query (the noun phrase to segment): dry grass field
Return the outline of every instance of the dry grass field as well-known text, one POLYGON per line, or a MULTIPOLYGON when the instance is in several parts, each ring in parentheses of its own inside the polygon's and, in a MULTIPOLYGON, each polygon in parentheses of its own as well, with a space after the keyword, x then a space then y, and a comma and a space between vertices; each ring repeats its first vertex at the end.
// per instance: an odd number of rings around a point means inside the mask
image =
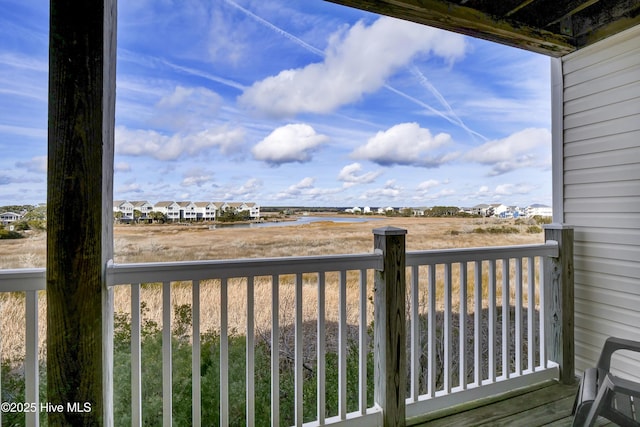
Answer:
MULTIPOLYGON (((527 233, 528 224, 515 224, 513 220, 442 218, 387 218, 373 217, 370 221, 354 223, 337 223, 326 221, 294 226, 251 228, 223 228, 211 229, 207 226, 155 225, 116 225, 115 230, 115 262, 122 263, 295 256, 372 252, 373 247, 373 228, 393 226, 407 229, 407 250, 515 245, 544 242, 543 233, 527 233), (518 233, 500 234, 478 233, 472 232, 477 229, 504 225, 519 229, 518 233)), ((24 297, 20 293, 1 296, 2 359, 20 360, 24 354, 24 297)), ((16 240, 0 240, 0 269, 44 266, 46 241, 44 233, 33 232, 28 238, 16 240)), ((242 335, 246 327, 246 284, 244 280, 231 280, 229 284, 229 328, 242 335)), ((201 298, 202 310, 202 332, 219 328, 220 281, 202 282, 201 298)), ((266 338, 269 334, 271 289, 271 279, 257 278, 255 286, 256 312, 256 333, 266 338)), ((295 302, 291 277, 282 277, 280 296, 280 323, 285 332, 293 320, 293 306, 295 302)), ((161 324, 161 311, 162 290, 160 285, 143 286, 142 297, 146 305, 144 318, 161 324)), ((358 278, 356 273, 349 273, 347 281, 349 325, 356 325, 358 321, 357 297, 358 293, 358 278)), ((337 290, 337 279, 327 277, 328 289, 325 315, 330 323, 337 320, 337 290)), ((316 286, 304 286, 304 318, 311 321, 318 317, 316 286)), ((175 284, 172 289, 173 306, 191 305, 191 286, 187 284, 175 284)), ((117 286, 115 294, 115 308, 118 313, 130 313, 130 291, 128 286, 117 286)), ((40 299, 41 350, 45 334, 46 300, 43 292, 40 299)), ((329 325, 328 336, 334 336, 329 325)))
MULTIPOLYGON (((527 224, 514 225, 514 220, 447 218, 435 218, 371 217, 370 221, 353 223, 319 222, 294 226, 251 228, 219 228, 211 230, 207 225, 115 225, 115 262, 119 263, 272 257, 299 255, 315 255, 371 252, 373 243, 372 229, 380 227, 393 226, 407 229, 407 250, 494 246, 544 242, 542 233, 527 233, 527 224), (516 234, 493 234, 473 233, 473 229, 503 225, 514 226, 521 231, 516 234)), ((35 267, 45 267, 46 238, 45 233, 36 231, 30 233, 26 239, 0 240, 0 269, 35 267)))

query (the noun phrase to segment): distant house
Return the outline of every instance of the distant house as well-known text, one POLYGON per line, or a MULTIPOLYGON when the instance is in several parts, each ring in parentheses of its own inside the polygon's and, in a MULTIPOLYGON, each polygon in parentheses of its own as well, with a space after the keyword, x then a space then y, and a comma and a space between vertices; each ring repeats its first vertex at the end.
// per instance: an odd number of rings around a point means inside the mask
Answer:
POLYGON ((505 210, 501 211, 497 216, 501 218, 518 218, 520 215, 520 211, 518 207, 516 206, 507 206, 505 210))
POLYGON ((121 213, 120 220, 127 222, 136 219, 133 212, 138 211, 141 213, 139 219, 144 220, 150 220, 153 212, 158 212, 162 214, 170 221, 189 220, 187 221, 204 220, 215 220, 221 212, 228 210, 237 214, 241 212, 247 212, 252 219, 260 219, 260 207, 257 203, 251 202, 199 202, 183 201, 179 202, 171 201, 162 201, 152 204, 147 201, 135 201, 131 202, 123 200, 117 200, 113 202, 113 211, 121 213))
POLYGON ((414 208, 412 209, 413 213, 412 212, 413 216, 423 216, 425 215, 425 211, 429 209, 425 207, 420 207, 418 208, 414 208))
POLYGON ((487 216, 489 216, 489 213, 491 209, 491 206, 487 204, 479 204, 469 209, 472 215, 487 216))
POLYGON ((4 225, 20 220, 22 217, 22 215, 12 212, 6 212, 0 214, 0 222, 4 225))
POLYGON ((213 204, 217 213, 222 211, 224 210, 226 205, 227 205, 226 202, 213 202, 213 204))
POLYGON ((502 217, 506 217, 509 210, 508 206, 499 203, 497 204, 491 204, 489 210, 491 211, 491 215, 487 215, 489 216, 502 217))
POLYGON ((239 213, 243 204, 242 202, 227 202, 223 207, 224 210, 231 210, 236 213, 239 213))
POLYGON ((176 221, 180 219, 180 205, 173 201, 163 201, 155 203, 153 210, 164 214, 169 221, 176 221))
POLYGON ((193 202, 189 201, 177 202, 179 209, 179 216, 180 220, 192 221, 197 219, 197 214, 196 210, 197 206, 193 202))
POLYGON ((520 207, 516 206, 509 206, 509 212, 511 213, 511 217, 515 218, 519 218, 520 216, 524 216, 524 212, 520 207))
POLYGON ((197 220, 215 220, 217 212, 217 207, 215 203, 211 202, 195 202, 196 210, 196 216, 197 220))
POLYGON ((539 216, 548 217, 552 217, 553 212, 552 207, 546 205, 538 204, 534 204, 526 207, 526 216, 529 217, 539 216))
POLYGON ((134 206, 133 207, 134 212, 138 210, 141 214, 140 219, 146 219, 150 216, 149 215, 153 210, 154 206, 150 203, 147 201, 133 201, 130 203, 134 206))
POLYGON ((134 215, 133 213, 134 209, 134 205, 128 201, 122 200, 117 200, 113 202, 113 210, 114 214, 119 212, 122 214, 120 220, 129 221, 134 220, 134 215))
POLYGON ((247 203, 243 203, 241 207, 242 212, 243 211, 249 211, 249 214, 252 219, 259 219, 260 217, 260 206, 255 203, 251 202, 247 203))

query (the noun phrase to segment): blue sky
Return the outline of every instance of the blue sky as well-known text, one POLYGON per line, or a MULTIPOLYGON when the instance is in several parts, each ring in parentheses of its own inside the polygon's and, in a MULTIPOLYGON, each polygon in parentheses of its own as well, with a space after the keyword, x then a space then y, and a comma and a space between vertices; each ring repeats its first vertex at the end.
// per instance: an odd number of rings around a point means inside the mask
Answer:
MULTIPOLYGON (((255 201, 262 205, 353 206, 472 206, 479 203, 500 203, 524 206, 535 203, 551 204, 551 159, 549 58, 533 53, 315 0, 188 0, 132 0, 119 2, 114 198, 130 200, 255 201)), ((37 0, 0 0, 0 205, 46 202, 48 22, 48 1, 37 0)))

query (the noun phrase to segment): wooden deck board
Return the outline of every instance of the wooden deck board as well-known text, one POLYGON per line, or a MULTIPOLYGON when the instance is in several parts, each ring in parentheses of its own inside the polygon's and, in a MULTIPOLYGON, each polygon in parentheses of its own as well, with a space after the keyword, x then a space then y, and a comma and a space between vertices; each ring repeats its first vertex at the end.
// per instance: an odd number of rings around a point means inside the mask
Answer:
MULTIPOLYGON (((566 386, 554 381, 550 381, 520 390, 490 401, 472 403, 461 406, 459 411, 452 407, 447 413, 434 414, 432 418, 424 420, 414 426, 443 427, 477 426, 508 427, 513 426, 540 427, 544 426, 561 427, 570 427, 573 419, 571 413, 575 395, 578 385, 566 386)), ((598 426, 606 426, 613 425, 600 418, 598 426)))

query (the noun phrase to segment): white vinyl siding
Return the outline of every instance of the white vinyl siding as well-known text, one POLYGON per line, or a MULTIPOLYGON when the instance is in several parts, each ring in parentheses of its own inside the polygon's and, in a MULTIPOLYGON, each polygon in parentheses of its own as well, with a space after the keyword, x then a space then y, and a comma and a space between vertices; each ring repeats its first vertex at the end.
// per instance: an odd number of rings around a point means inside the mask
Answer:
MULTIPOLYGON (((606 336, 617 336, 640 340, 640 26, 563 58, 564 100, 563 104, 564 172, 563 202, 564 222, 575 227, 575 320, 576 366, 579 371, 595 364, 606 336)), ((633 356, 619 358, 620 373, 640 380, 640 358, 633 356)))

